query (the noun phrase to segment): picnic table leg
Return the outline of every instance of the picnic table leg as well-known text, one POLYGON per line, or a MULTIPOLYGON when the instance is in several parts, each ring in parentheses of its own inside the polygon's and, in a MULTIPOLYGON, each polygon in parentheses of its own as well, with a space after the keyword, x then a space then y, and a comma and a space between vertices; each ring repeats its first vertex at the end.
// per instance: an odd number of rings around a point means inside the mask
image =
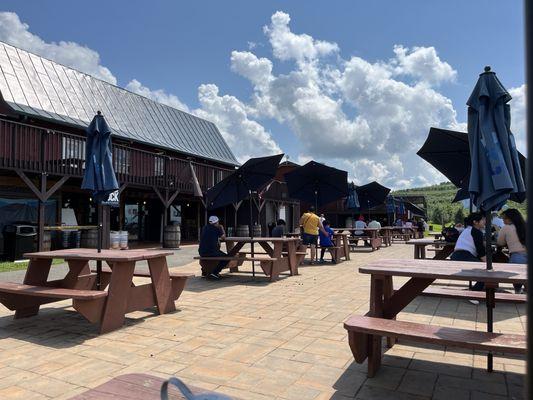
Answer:
POLYGON ((425 259, 426 257, 426 247, 427 246, 424 245, 420 246, 420 257, 421 259, 425 259))
POLYGON ((287 244, 288 258, 291 276, 298 275, 298 261, 296 253, 297 249, 296 242, 294 241, 289 241, 287 244))
MULTIPOLYGON (((370 304, 370 311, 369 313, 371 317, 383 317, 384 276, 372 275, 371 281, 370 304)), ((381 352, 382 342, 382 337, 377 335, 369 335, 368 344, 368 377, 374 377, 381 364, 381 360, 382 356, 381 352)))
POLYGON ((420 257, 419 251, 419 247, 416 243, 414 246, 414 259, 419 259, 420 257))
POLYGON ((159 314, 163 314, 174 311, 176 310, 174 302, 172 298, 172 286, 165 256, 149 259, 148 262, 153 287, 154 295, 158 309, 159 314))
MULTIPOLYGON (((52 261, 51 259, 31 259, 27 269, 23 283, 28 285, 45 286, 47 281, 52 261)), ((15 312, 15 319, 33 316, 38 314, 40 305, 33 305, 25 308, 21 303, 21 308, 17 308, 15 312)))
MULTIPOLYGON (((383 299, 384 297, 384 303, 385 303, 390 300, 390 299, 394 293, 392 276, 385 276, 384 279, 383 283, 384 287, 383 288, 384 294, 383 299)), ((387 338, 387 346, 388 348, 392 348, 394 344, 396 344, 397 340, 396 338, 388 337, 387 338)), ((396 320, 396 317, 392 318, 396 320)))
POLYGON ((100 329, 100 333, 106 333, 119 328, 123 326, 125 318, 126 309, 128 304, 129 290, 132 284, 135 266, 135 262, 115 262, 113 264, 107 299, 103 315, 100 329))
POLYGON ((349 244, 348 235, 343 235, 342 238, 342 244, 344 251, 345 260, 350 260, 350 253, 349 244))

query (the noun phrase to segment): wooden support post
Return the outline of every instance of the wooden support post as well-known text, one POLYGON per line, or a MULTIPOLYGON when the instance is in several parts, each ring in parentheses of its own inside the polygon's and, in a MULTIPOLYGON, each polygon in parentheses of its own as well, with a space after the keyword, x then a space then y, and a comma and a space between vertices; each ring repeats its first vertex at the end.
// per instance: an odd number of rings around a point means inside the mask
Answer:
POLYGON ((163 204, 164 209, 163 210, 161 221, 160 238, 160 243, 163 247, 163 233, 164 227, 167 222, 168 213, 168 209, 178 195, 180 191, 178 188, 173 194, 169 196, 169 192, 168 189, 165 189, 165 196, 163 196, 157 187, 153 186, 154 191, 160 200, 163 204))

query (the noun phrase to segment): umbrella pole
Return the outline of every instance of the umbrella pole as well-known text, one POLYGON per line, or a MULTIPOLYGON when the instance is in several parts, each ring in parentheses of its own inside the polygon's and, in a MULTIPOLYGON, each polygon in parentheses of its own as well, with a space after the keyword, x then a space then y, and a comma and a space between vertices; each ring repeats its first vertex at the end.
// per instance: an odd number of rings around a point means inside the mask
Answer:
MULTIPOLYGON (((486 220, 485 235, 486 257, 486 262, 487 270, 493 270, 492 259, 492 233, 491 212, 486 210, 485 216, 486 220)), ((486 297, 487 317, 487 332, 493 332, 493 312, 494 304, 495 288, 491 285, 485 284, 486 297)), ((492 373, 493 369, 493 355, 490 351, 487 356, 487 371, 492 373)))
MULTIPOLYGON (((102 215, 101 209, 102 205, 98 204, 96 208, 97 218, 97 235, 98 233, 97 242, 97 252, 101 254, 102 244, 102 226, 101 219, 102 215)), ((97 290, 101 290, 101 282, 102 264, 101 260, 97 260, 97 269, 96 286, 97 290)))
MULTIPOLYGON (((253 238, 253 219, 252 198, 252 191, 249 190, 249 221, 250 225, 249 226, 250 232, 250 236, 252 240, 253 238)), ((251 242, 251 251, 252 259, 254 258, 254 244, 253 239, 251 242)), ((254 279, 255 277, 255 262, 252 260, 252 275, 254 279)))

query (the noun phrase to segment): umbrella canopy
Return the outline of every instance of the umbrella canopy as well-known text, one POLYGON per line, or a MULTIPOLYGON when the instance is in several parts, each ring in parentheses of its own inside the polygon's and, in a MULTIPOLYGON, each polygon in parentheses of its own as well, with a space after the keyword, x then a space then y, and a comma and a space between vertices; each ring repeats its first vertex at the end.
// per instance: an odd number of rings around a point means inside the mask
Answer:
POLYGON ((296 199, 312 204, 318 207, 332 202, 347 196, 348 194, 347 172, 313 161, 311 161, 306 164, 291 171, 284 175, 287 185, 290 197, 296 199))
POLYGON ((348 188, 348 196, 345 203, 345 208, 349 210, 358 210, 360 207, 360 205, 358 197, 356 190, 356 185, 352 182, 350 182, 348 188))
MULTIPOLYGON (((417 153, 422 158, 428 162, 449 179, 459 189, 453 201, 454 202, 470 198, 469 190, 468 192, 471 167, 471 161, 468 134, 462 132, 440 129, 432 127, 424 144, 417 153)), ((526 158, 518 151, 518 158, 522 171, 525 171, 526 158)), ((511 193, 510 200, 518 202, 523 202, 523 196, 515 193, 511 193)))
POLYGON ((384 203, 391 190, 375 181, 372 182, 367 184, 356 188, 357 193, 360 203, 363 208, 368 209, 375 207, 384 203))
POLYGON ((285 154, 250 159, 244 164, 230 175, 208 190, 206 194, 208 208, 213 209, 240 202, 250 196, 250 192, 257 191, 274 178, 279 164, 284 155, 285 154))
POLYGON ((471 159, 471 166, 469 188, 473 203, 483 211, 499 210, 513 193, 522 202, 525 198, 525 188, 518 154, 513 134, 510 130, 510 106, 507 104, 512 98, 498 79, 495 73, 490 71, 490 67, 486 67, 485 72, 481 74, 475 87, 468 101, 468 131, 471 159))
POLYGON ((86 130, 87 135, 86 150, 85 170, 81 187, 83 189, 90 190, 95 200, 99 202, 107 198, 110 193, 118 189, 119 187, 113 168, 111 144, 111 130, 99 110, 86 130))

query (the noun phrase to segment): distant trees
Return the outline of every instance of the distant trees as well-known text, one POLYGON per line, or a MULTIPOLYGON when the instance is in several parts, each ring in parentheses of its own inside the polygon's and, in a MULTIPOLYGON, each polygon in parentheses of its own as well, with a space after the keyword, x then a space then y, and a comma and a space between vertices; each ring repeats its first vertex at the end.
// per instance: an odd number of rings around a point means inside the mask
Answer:
POLYGON ((464 223, 465 216, 465 212, 463 207, 462 206, 456 210, 454 217, 454 222, 457 223, 464 223))

